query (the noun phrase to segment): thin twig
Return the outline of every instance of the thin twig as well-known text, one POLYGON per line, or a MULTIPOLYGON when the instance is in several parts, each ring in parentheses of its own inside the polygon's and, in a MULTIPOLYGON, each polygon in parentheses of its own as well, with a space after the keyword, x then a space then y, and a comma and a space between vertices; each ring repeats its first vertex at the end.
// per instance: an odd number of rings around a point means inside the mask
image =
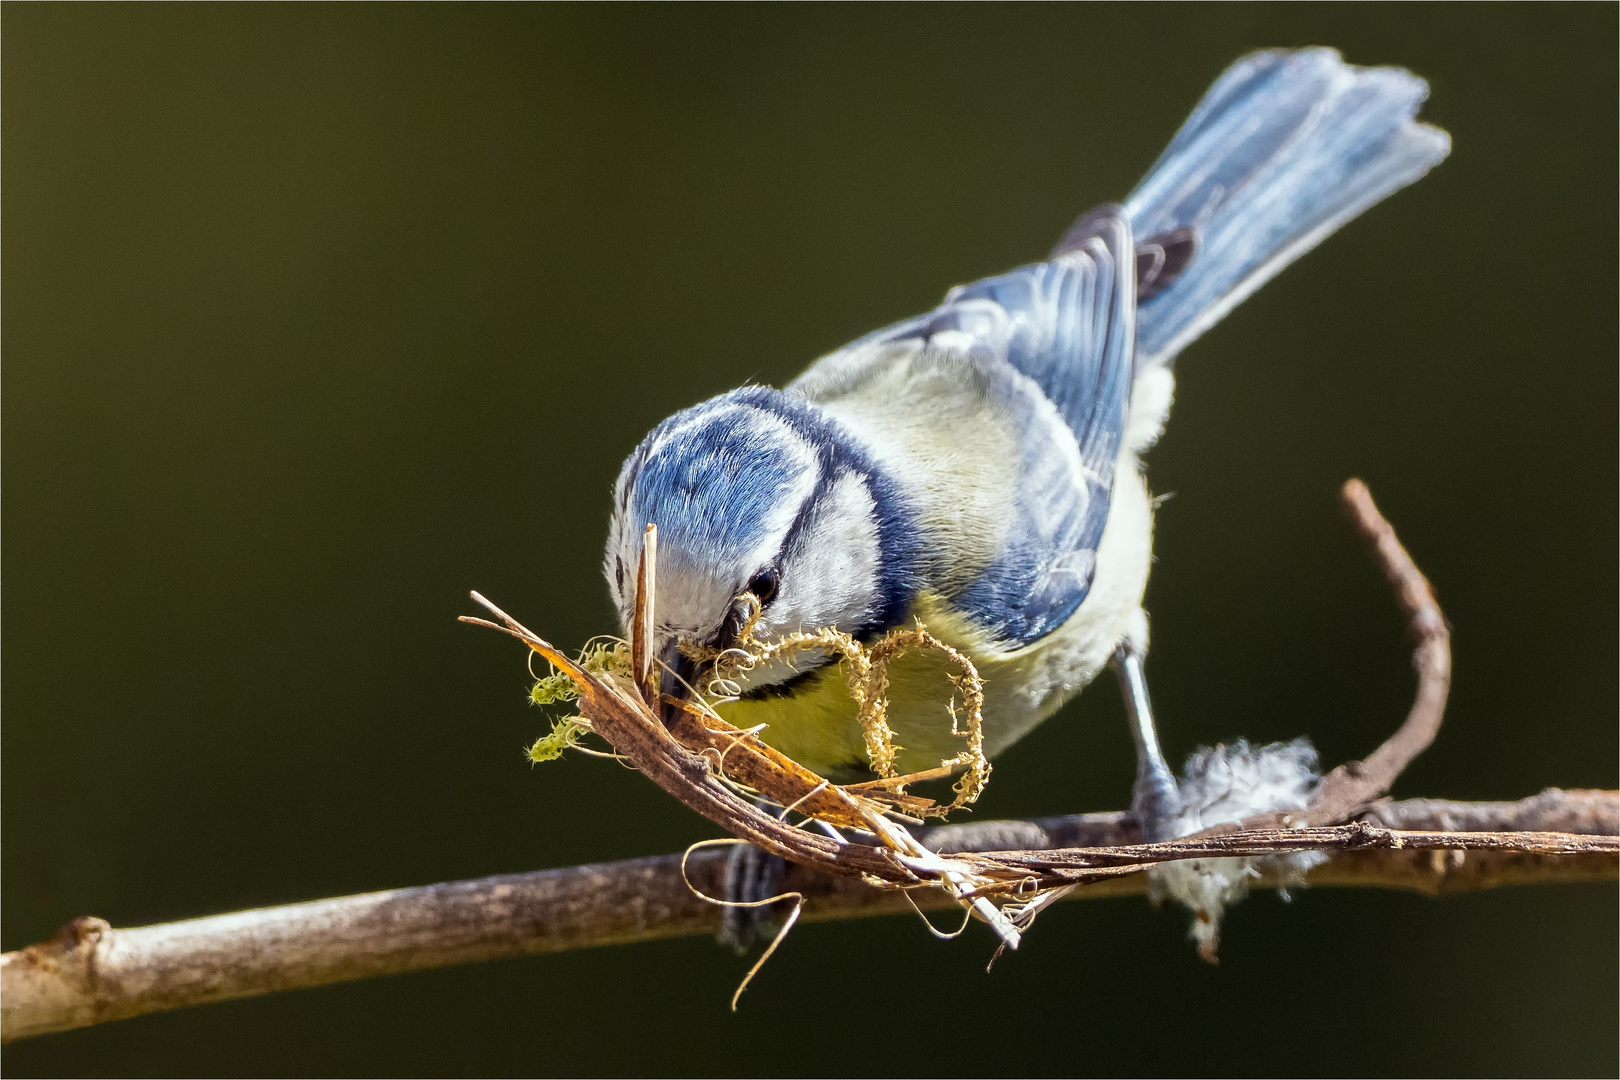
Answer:
POLYGON ((997 851, 981 856, 963 856, 971 864, 983 864, 987 873, 999 873, 1015 867, 1028 871, 1027 880, 1036 885, 1057 885, 1118 876, 1121 871, 1135 872, 1157 863, 1201 858, 1260 857, 1306 851, 1331 852, 1360 850, 1491 852, 1555 856, 1576 855, 1620 856, 1620 836, 1584 836, 1562 832, 1518 831, 1467 832, 1391 830, 1361 821, 1337 826, 1209 834, 1157 843, 1031 851, 997 851))
POLYGON ((1205 831, 1250 830, 1329 825, 1347 821, 1385 794, 1410 763, 1434 742, 1443 721, 1451 680, 1450 630, 1430 584, 1400 542, 1392 525, 1380 513, 1366 484, 1353 478, 1344 484, 1340 494, 1348 515, 1369 546, 1394 591, 1414 645, 1413 662, 1419 681, 1414 701, 1403 724, 1365 760, 1343 763, 1321 779, 1306 810, 1254 816, 1237 825, 1205 831))

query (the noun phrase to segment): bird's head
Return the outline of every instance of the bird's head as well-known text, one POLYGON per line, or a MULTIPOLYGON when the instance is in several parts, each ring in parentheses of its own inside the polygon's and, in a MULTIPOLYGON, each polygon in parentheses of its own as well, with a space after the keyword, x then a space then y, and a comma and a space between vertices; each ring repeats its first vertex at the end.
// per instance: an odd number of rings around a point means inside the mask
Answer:
MULTIPOLYGON (((859 636, 901 618, 909 600, 912 541, 895 487, 839 425, 804 399, 765 387, 750 387, 719 397, 672 416, 652 432, 627 460, 618 479, 605 562, 606 575, 623 627, 630 627, 635 600, 637 568, 646 524, 658 526, 653 656, 693 686, 700 673, 680 645, 723 648, 736 644, 756 601, 760 614, 752 634, 765 643, 791 632, 832 626, 859 636)), ((824 658, 806 654, 793 662, 760 666, 745 679, 744 691, 780 684, 818 665, 824 658)), ((665 692, 676 693, 679 681, 666 676, 665 692)))

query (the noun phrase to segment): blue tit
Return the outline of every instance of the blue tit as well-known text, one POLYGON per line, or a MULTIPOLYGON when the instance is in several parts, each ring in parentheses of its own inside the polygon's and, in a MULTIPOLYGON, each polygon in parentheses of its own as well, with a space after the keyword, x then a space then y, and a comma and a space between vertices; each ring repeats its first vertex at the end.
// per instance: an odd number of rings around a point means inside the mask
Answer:
MULTIPOLYGON (((1447 133, 1414 120, 1428 86, 1404 69, 1351 67, 1332 49, 1250 54, 1223 73, 1128 200, 1083 214, 1043 261, 949 291, 937 309, 874 333, 822 358, 782 390, 750 385, 681 411, 658 426, 627 459, 617 481, 605 568, 613 599, 628 628, 644 525, 658 525, 655 646, 673 689, 703 680, 680 644, 725 648, 736 640, 756 599, 758 640, 831 626, 868 641, 913 618, 972 659, 985 681, 985 751, 992 756, 1022 738, 1113 663, 1123 682, 1139 753, 1138 812, 1162 818, 1175 787, 1156 745, 1141 668, 1149 627, 1141 605, 1151 563, 1153 508, 1140 460, 1160 435, 1173 398, 1175 356, 1257 288, 1350 219, 1423 175, 1449 153, 1447 133)), ((822 774, 844 779, 867 769, 864 738, 837 662, 825 654, 806 654, 752 670, 721 714, 822 774)), ((953 692, 937 652, 909 654, 892 668, 888 707, 902 772, 927 770, 962 749, 947 709, 953 692)))

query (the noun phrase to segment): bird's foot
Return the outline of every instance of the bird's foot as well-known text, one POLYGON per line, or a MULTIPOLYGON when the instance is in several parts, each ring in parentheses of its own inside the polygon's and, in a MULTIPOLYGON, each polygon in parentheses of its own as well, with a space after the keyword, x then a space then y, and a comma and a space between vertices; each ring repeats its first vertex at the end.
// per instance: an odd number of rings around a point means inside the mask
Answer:
POLYGON ((777 904, 760 904, 778 894, 785 860, 750 844, 738 844, 731 847, 726 865, 722 898, 726 901, 717 940, 742 955, 755 946, 772 940, 780 928, 781 922, 777 904))
POLYGON ((1175 777, 1165 760, 1160 748, 1143 669, 1143 647, 1126 640, 1115 653, 1115 666, 1129 717, 1137 759, 1137 773, 1132 795, 1131 810, 1137 821, 1144 841, 1151 842, 1170 838, 1176 831, 1176 820, 1183 807, 1182 797, 1175 777))

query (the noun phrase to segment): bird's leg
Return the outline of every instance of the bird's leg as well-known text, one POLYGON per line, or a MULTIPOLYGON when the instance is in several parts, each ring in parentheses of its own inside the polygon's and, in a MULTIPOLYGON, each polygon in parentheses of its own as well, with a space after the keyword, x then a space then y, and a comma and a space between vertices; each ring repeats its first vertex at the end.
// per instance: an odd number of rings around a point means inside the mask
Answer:
MULTIPOLYGON (((731 847, 726 864, 722 898, 730 904, 753 903, 770 898, 778 892, 785 861, 751 844, 736 844, 731 847)), ((779 926, 775 904, 753 907, 726 906, 722 908, 722 922, 716 939, 741 955, 757 942, 771 940, 779 926)), ((767 812, 777 809, 775 804, 761 800, 759 805, 767 812)))
POLYGON ((1144 840, 1150 842, 1165 839, 1170 822, 1180 810, 1181 800, 1176 780, 1161 751, 1151 708, 1143 667, 1143 650, 1128 639, 1115 651, 1114 664, 1128 714, 1137 760, 1137 773, 1133 790, 1131 809, 1139 824, 1144 840))

